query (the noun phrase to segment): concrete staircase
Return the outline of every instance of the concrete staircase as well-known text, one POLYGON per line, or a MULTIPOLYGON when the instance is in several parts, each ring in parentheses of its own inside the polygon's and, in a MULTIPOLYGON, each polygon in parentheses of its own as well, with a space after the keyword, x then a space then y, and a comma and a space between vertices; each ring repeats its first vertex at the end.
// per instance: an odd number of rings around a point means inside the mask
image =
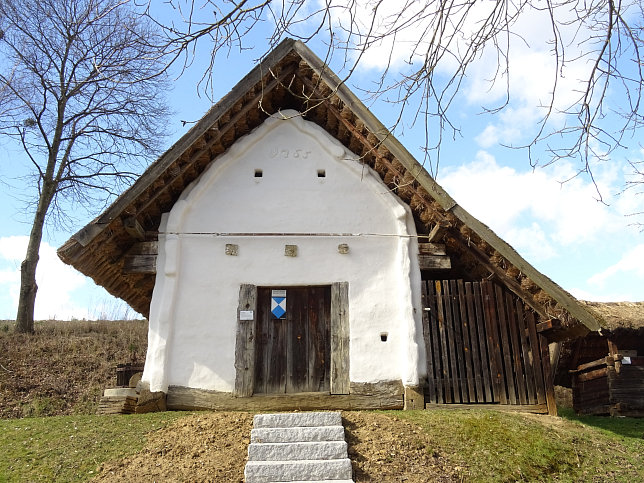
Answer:
POLYGON ((353 482, 351 463, 347 455, 347 448, 340 413, 334 412, 305 412, 299 413, 264 414, 254 416, 254 427, 251 432, 251 442, 248 449, 248 461, 245 468, 245 483, 290 482, 353 482))

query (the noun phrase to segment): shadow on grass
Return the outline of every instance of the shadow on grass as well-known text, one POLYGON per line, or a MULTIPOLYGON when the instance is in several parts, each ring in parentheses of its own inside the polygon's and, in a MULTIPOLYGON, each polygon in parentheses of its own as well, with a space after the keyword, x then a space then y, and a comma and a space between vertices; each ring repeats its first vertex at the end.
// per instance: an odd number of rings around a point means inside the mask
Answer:
POLYGON ((558 410, 559 416, 570 421, 576 421, 588 426, 592 427, 627 438, 640 439, 644 439, 644 418, 617 417, 603 416, 585 416, 577 415, 572 408, 562 408, 558 410))

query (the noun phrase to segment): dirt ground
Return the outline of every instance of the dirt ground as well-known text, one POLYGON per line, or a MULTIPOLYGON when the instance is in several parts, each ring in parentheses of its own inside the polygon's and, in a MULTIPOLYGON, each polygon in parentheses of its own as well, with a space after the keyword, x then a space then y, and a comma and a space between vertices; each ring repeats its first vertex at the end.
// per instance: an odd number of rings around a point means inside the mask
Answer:
MULTIPOLYGON (((178 420, 172 425, 150 436, 147 444, 141 452, 125 459, 103 465, 99 474, 93 481, 110 481, 131 482, 152 481, 160 482, 179 481, 202 482, 242 482, 252 423, 252 414, 236 412, 202 412, 178 420)), ((456 470, 448 465, 444 457, 431 446, 426 435, 412 424, 380 414, 355 412, 342 412, 346 439, 349 446, 349 456, 352 461, 355 481, 400 482, 457 481, 456 470)))

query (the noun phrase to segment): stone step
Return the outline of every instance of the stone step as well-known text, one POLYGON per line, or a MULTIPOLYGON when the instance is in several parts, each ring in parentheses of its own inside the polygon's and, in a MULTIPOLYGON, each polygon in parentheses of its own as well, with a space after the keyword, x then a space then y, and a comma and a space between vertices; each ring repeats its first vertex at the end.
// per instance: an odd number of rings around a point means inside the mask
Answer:
POLYGON ((342 426, 341 416, 339 412, 303 412, 301 413, 258 414, 254 416, 254 428, 276 428, 299 427, 342 426))
POLYGON ((248 461, 281 461, 304 460, 319 460, 342 459, 347 457, 347 445, 345 441, 323 441, 319 442, 302 442, 280 443, 251 443, 248 448, 248 461))
POLYGON ((245 473, 245 483, 291 482, 304 481, 310 482, 313 481, 323 481, 346 480, 352 481, 352 469, 350 460, 347 457, 342 459, 326 460, 271 461, 250 461, 246 464, 245 473))
POLYGON ((298 442, 333 441, 345 441, 344 427, 340 425, 337 426, 310 427, 274 428, 260 428, 251 430, 251 443, 275 443, 298 442))

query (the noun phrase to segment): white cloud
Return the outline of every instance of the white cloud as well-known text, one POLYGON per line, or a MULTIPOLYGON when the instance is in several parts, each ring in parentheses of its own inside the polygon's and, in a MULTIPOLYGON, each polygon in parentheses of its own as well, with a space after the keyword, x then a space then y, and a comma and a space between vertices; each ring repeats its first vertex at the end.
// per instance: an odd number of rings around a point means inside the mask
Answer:
MULTIPOLYGON (((55 248, 43 241, 40 248, 40 257, 36 275, 38 290, 36 299, 35 314, 36 319, 52 319, 65 320, 73 317, 80 318, 87 318, 87 309, 80 307, 71 300, 72 293, 86 284, 86 278, 81 274, 71 267, 66 265, 57 257, 55 248)), ((24 258, 28 241, 28 236, 0 237, 0 286, 6 294, 2 299, 2 317, 11 319, 15 317, 18 302, 20 281, 20 263, 24 258)))
MULTIPOLYGON (((522 173, 513 168, 500 166, 489 153, 480 150, 474 162, 453 169, 445 168, 439 181, 457 202, 479 219, 493 228, 499 235, 532 260, 544 260, 555 256, 559 247, 573 248, 591 242, 608 233, 617 233, 624 229, 625 221, 615 209, 595 201, 596 189, 592 183, 581 177, 576 177, 563 184, 559 182, 568 179, 576 173, 570 164, 561 162, 548 169, 539 169, 522 173)), ((611 171, 605 171, 596 179, 606 197, 613 191, 614 176, 611 171)))
POLYGON ((491 145, 487 134, 494 127, 502 144, 518 144, 526 141, 526 136, 534 137, 537 133, 535 128, 547 113, 550 117, 549 121, 554 128, 563 127, 571 106, 575 105, 580 99, 584 89, 583 80, 589 77, 593 64, 587 55, 593 44, 582 41, 593 35, 586 25, 581 25, 571 16, 575 12, 560 8, 555 8, 560 38, 559 52, 554 53, 552 41, 552 26, 550 17, 545 9, 538 11, 532 9, 523 13, 512 29, 515 33, 520 32, 521 38, 516 36, 510 41, 508 61, 510 66, 508 74, 498 75, 496 53, 493 48, 487 50, 480 61, 474 64, 469 76, 472 81, 465 85, 469 102, 479 104, 487 108, 494 107, 493 103, 504 103, 509 89, 510 103, 483 131, 476 139, 484 149, 491 145), (552 96, 556 81, 556 95, 552 96), (552 102, 553 108, 550 112, 548 107, 552 102), (492 78, 496 82, 490 87, 492 78), (559 54, 559 66, 556 62, 559 54))
MULTIPOLYGON (((566 2, 552 2, 558 40, 556 51, 553 42, 553 21, 548 10, 539 6, 524 5, 509 27, 512 34, 507 37, 501 32, 474 55, 469 51, 481 35, 489 36, 490 30, 479 32, 492 15, 499 19, 498 2, 467 2, 451 6, 448 17, 437 12, 441 7, 441 2, 406 2, 392 1, 359 0, 351 3, 341 0, 333 0, 329 10, 335 34, 348 42, 354 62, 359 58, 361 69, 397 74, 401 71, 413 78, 414 72, 426 59, 428 51, 434 51, 439 43, 441 48, 435 71, 433 87, 440 91, 443 87, 440 83, 458 72, 464 59, 471 61, 465 78, 459 88, 464 99, 471 105, 492 109, 508 104, 476 138, 482 148, 488 148, 495 144, 523 144, 537 134, 538 124, 548 112, 548 106, 553 102, 554 108, 549 114, 554 127, 562 127, 571 107, 578 102, 584 89, 583 79, 587 79, 594 64, 588 55, 595 47, 591 39, 597 39, 593 19, 587 20, 588 25, 580 22, 576 11, 566 2), (556 82, 556 99, 551 99, 556 82), (437 38, 434 32, 441 29, 437 38)), ((329 2, 318 0, 317 7, 323 10, 329 2)), ((311 22, 319 22, 319 14, 311 16, 311 22)), ((510 3, 508 14, 512 17, 514 5, 510 3)))
POLYGON ((527 227, 520 227, 510 228, 506 234, 507 240, 512 240, 514 244, 521 247, 533 260, 537 261, 549 259, 556 256, 556 250, 550 240, 548 240, 548 235, 538 223, 534 222, 527 227))
POLYGON ((591 284, 599 287, 603 287, 607 281, 616 277, 628 273, 642 280, 642 284, 644 284, 644 243, 634 247, 623 255, 619 261, 601 272, 594 275, 587 281, 591 284))

